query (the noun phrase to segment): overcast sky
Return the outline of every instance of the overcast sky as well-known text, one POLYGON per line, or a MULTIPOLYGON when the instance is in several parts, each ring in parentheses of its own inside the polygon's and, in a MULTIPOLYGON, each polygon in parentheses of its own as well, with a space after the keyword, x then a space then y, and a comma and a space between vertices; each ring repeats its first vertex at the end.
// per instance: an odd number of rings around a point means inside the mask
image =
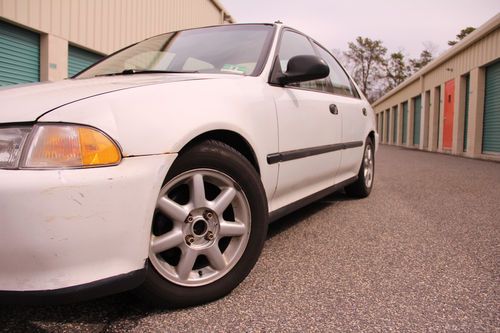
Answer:
POLYGON ((447 41, 453 39, 462 28, 469 26, 478 27, 500 12, 500 0, 345 0, 219 0, 238 23, 257 22, 273 22, 279 20, 309 35, 330 49, 346 50, 348 42, 359 36, 382 40, 390 52, 402 50, 412 57, 418 56, 424 47, 423 43, 430 42, 437 47, 437 52, 441 53, 448 48, 447 41))

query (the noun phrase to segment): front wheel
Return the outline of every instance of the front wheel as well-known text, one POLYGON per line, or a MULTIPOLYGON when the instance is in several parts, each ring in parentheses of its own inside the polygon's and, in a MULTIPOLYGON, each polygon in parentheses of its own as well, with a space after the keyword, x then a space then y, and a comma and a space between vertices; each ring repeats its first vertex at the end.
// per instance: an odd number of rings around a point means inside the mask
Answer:
POLYGON ((357 181, 345 187, 346 193, 349 195, 360 198, 363 198, 368 196, 372 190, 374 177, 375 167, 375 162, 374 145, 370 137, 368 137, 365 143, 365 147, 362 162, 358 173, 358 177, 357 181))
POLYGON ((149 258, 150 265, 144 285, 139 290, 144 298, 151 303, 171 307, 184 307, 208 302, 226 295, 246 277, 258 259, 263 246, 267 231, 267 201, 260 179, 252 165, 240 154, 229 146, 217 141, 207 141, 190 149, 181 155, 171 168, 158 197, 152 225, 149 258))

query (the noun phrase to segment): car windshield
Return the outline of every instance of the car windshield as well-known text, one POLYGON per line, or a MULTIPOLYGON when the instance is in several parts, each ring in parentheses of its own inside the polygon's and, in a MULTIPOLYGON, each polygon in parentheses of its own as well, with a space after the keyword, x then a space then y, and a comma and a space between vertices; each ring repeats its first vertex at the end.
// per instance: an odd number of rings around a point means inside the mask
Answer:
POLYGON ((78 78, 88 78, 98 76, 136 74, 141 73, 185 72, 194 73, 214 73, 248 75, 259 75, 271 41, 273 26, 269 25, 229 25, 188 30, 169 33, 150 38, 122 50, 76 76, 78 78))

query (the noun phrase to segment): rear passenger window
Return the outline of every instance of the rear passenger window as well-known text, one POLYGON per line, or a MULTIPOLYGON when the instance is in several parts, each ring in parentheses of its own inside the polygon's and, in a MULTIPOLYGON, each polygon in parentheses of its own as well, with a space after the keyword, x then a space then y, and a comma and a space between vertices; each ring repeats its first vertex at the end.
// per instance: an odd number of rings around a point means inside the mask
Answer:
POLYGON ((328 65, 330 69, 330 73, 329 76, 333 85, 332 90, 334 94, 358 98, 358 95, 353 86, 351 81, 345 72, 333 56, 332 56, 325 50, 320 46, 316 44, 318 50, 321 57, 328 65))
MULTIPOLYGON (((288 61, 293 57, 299 55, 316 55, 313 47, 309 40, 305 36, 291 31, 285 31, 282 36, 279 53, 279 62, 283 73, 287 70, 288 61)), ((288 86, 298 87, 311 90, 325 91, 326 92, 331 90, 331 83, 329 78, 290 84, 288 86)))

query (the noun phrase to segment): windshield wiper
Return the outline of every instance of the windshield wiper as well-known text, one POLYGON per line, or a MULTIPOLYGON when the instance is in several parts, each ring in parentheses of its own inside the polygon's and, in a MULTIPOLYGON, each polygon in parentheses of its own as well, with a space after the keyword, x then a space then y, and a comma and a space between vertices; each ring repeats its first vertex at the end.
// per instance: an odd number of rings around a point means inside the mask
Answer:
POLYGON ((128 75, 139 74, 148 74, 165 73, 169 74, 186 73, 198 73, 198 71, 182 71, 162 70, 158 70, 138 69, 126 69, 121 72, 113 73, 101 74, 95 75, 95 77, 108 76, 128 75))

